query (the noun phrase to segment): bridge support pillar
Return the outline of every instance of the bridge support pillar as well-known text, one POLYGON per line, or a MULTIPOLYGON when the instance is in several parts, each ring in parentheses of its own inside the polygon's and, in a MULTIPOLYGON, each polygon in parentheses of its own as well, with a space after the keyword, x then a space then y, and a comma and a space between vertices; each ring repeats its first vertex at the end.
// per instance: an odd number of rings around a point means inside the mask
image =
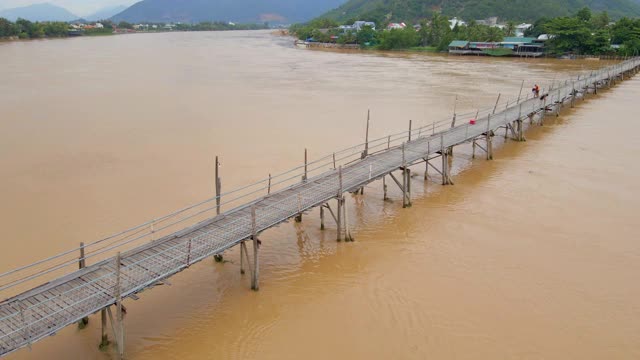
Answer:
POLYGON ((252 270, 251 289, 255 291, 259 291, 259 250, 260 242, 257 236, 256 217, 256 210, 255 205, 251 207, 252 229, 252 234, 253 250, 254 254, 253 259, 254 261, 252 270))
POLYGON ((515 124, 516 128, 515 133, 516 131, 516 140, 521 142, 526 141, 526 139, 524 135, 524 130, 523 121, 521 120, 516 120, 515 124))
POLYGON ((386 183, 386 176, 383 176, 383 199, 384 201, 388 200, 388 187, 386 183))
POLYGON ((320 206, 320 228, 321 230, 325 230, 324 215, 324 206, 325 206, 324 204, 320 206))
POLYGON ((102 309, 101 312, 101 341, 99 347, 101 349, 105 349, 110 343, 108 339, 107 322, 107 313, 106 309, 102 309))
POLYGON ((451 167, 450 160, 450 156, 448 153, 448 151, 444 151, 441 156, 442 160, 442 185, 453 185, 450 174, 451 167))
POLYGON ((412 206, 411 201, 411 170, 407 167, 406 166, 403 170, 403 208, 411 207, 412 206))
POLYGON ((241 275, 244 275, 245 273, 244 263, 244 259, 246 251, 245 252, 246 247, 245 243, 243 240, 240 244, 240 271, 241 275))
MULTIPOLYGON (((85 246, 83 242, 81 242, 80 245, 80 255, 78 264, 80 270, 86 267, 85 250, 85 246)), ((83 317, 78 323, 78 325, 79 329, 83 329, 88 325, 89 321, 89 317, 83 317)))
POLYGON ((494 132, 490 131, 485 134, 486 146, 487 146, 486 151, 486 159, 489 160, 493 160, 493 145, 492 141, 493 133, 494 132))

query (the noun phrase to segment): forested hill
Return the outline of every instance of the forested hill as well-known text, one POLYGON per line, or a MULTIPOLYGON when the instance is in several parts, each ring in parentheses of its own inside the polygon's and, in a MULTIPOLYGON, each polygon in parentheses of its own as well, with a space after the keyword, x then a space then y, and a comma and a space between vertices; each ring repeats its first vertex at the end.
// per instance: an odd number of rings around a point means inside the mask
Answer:
POLYGON ((112 18, 117 21, 125 20, 131 22, 183 22, 187 23, 209 21, 227 21, 247 23, 252 22, 287 23, 306 21, 342 4, 347 0, 142 0, 121 13, 112 18))
POLYGON ((580 9, 586 6, 595 11, 607 11, 612 18, 640 16, 640 1, 634 0, 350 0, 343 5, 321 16, 340 21, 345 21, 351 19, 359 19, 384 23, 390 21, 414 21, 418 19, 430 18, 435 11, 448 16, 456 16, 466 20, 484 19, 489 17, 496 16, 503 20, 526 21, 533 21, 542 17, 551 17, 566 16, 574 14, 580 9))

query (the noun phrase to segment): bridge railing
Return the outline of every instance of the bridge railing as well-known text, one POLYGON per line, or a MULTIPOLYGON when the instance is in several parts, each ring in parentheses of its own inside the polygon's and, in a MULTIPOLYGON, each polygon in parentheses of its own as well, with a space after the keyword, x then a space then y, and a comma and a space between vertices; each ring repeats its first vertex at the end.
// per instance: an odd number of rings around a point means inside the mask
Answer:
MULTIPOLYGON (((479 127, 469 123, 469 119, 475 119, 479 122, 504 125, 511 120, 536 111, 540 107, 541 99, 531 98, 527 95, 524 100, 507 100, 501 104, 470 112, 456 115, 455 128, 451 117, 409 130, 400 132, 349 147, 307 163, 295 167, 287 171, 223 193, 218 197, 213 197, 99 240, 73 248, 48 258, 0 274, 0 298, 7 298, 42 283, 76 271, 78 267, 88 263, 96 263, 112 257, 119 251, 123 252, 148 242, 157 240, 216 216, 219 205, 222 216, 244 209, 251 204, 269 194, 300 185, 303 178, 309 180, 322 174, 361 159, 366 148, 368 156, 398 146, 408 141, 440 135, 457 139, 461 142, 468 140, 470 135, 478 131, 479 127)), ((632 59, 622 63, 610 66, 575 79, 567 80, 563 84, 548 90, 545 102, 550 105, 568 97, 576 90, 581 90, 596 81, 602 81, 638 65, 638 59, 632 59)))

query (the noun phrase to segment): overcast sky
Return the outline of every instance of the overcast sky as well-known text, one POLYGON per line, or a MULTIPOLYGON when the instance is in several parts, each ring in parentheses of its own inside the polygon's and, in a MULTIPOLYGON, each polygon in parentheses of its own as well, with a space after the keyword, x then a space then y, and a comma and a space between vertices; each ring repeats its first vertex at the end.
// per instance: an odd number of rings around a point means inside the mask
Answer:
POLYGON ((106 7, 122 5, 130 5, 141 0, 0 0, 0 9, 4 9, 48 2, 65 8, 76 15, 82 16, 89 15, 96 11, 106 7))

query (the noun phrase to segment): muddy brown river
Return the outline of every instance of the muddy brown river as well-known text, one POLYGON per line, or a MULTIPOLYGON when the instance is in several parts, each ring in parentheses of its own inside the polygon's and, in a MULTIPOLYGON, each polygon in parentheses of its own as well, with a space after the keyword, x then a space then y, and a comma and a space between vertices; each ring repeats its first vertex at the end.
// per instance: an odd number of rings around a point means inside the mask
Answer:
MULTIPOLYGON (((170 279, 171 286, 159 286, 126 303, 126 354, 129 359, 640 359, 640 243, 636 226, 640 199, 640 124, 634 114, 640 92, 640 77, 595 95, 526 132, 527 142, 498 141, 493 160, 473 159, 468 145, 455 148, 452 186, 443 187, 435 181, 424 182, 422 165, 413 171, 413 207, 403 210, 400 190, 389 186, 391 201, 383 202, 381 182, 368 185, 363 196, 347 196, 355 243, 336 243, 334 226, 320 232, 317 210, 299 224, 289 223, 262 234, 260 292, 251 292, 248 275, 240 276, 238 250, 227 251, 225 264, 206 260, 170 279)), ((344 53, 295 49, 290 39, 259 31, 155 34, 5 43, 0 43, 0 222, 3 234, 0 273, 157 217, 213 195, 214 156, 221 155, 223 186, 228 190, 300 164, 306 147, 312 159, 363 141, 367 109, 371 109, 371 138, 407 129, 410 118, 416 127, 451 117, 455 105, 460 113, 494 105, 497 95, 515 100, 524 79, 524 97, 535 82, 543 87, 608 64, 600 61, 522 60, 393 53, 344 53)), ((100 318, 94 315, 84 331, 72 326, 6 358, 11 359, 115 359, 114 351, 99 351, 100 318)))

